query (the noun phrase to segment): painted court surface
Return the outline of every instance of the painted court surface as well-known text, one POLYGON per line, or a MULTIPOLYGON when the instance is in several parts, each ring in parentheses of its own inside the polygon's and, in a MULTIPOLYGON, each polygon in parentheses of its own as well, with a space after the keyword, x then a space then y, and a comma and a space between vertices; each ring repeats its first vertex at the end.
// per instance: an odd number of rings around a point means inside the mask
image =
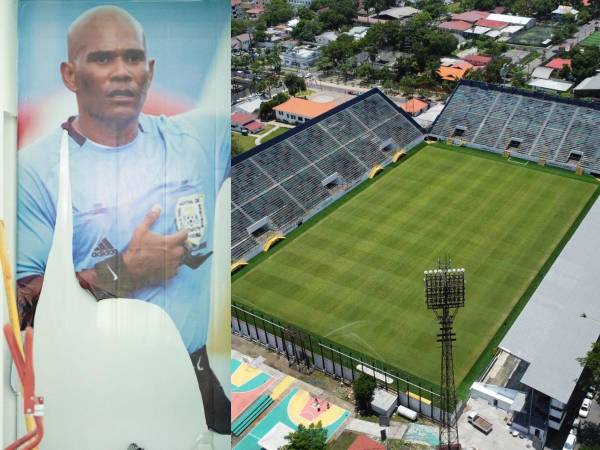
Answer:
POLYGON ((354 350, 361 352, 434 383, 439 378, 439 351, 436 341, 437 326, 433 315, 425 308, 423 296, 423 271, 435 268, 439 257, 451 256, 455 267, 464 267, 466 272, 466 306, 459 312, 456 323, 455 370, 457 384, 461 382, 525 291, 576 219, 598 185, 576 178, 506 160, 483 152, 466 149, 451 149, 439 144, 426 146, 397 167, 387 169, 358 193, 350 193, 313 224, 305 224, 270 252, 262 261, 253 263, 232 280, 233 299, 354 350))
POLYGON ((266 391, 273 383, 272 377, 262 371, 236 359, 231 359, 231 378, 232 400, 232 409, 231 409, 232 423, 236 419, 266 391))
POLYGON ((600 31, 599 31, 592 33, 592 34, 582 41, 582 45, 587 46, 595 46, 600 47, 600 31))
POLYGON ((294 430, 301 424, 308 426, 312 423, 321 422, 326 431, 329 439, 349 416, 349 412, 331 403, 327 409, 328 403, 320 399, 316 399, 304 390, 295 387, 259 422, 253 427, 234 449, 239 450, 256 450, 260 448, 258 442, 274 427, 280 422, 294 430))

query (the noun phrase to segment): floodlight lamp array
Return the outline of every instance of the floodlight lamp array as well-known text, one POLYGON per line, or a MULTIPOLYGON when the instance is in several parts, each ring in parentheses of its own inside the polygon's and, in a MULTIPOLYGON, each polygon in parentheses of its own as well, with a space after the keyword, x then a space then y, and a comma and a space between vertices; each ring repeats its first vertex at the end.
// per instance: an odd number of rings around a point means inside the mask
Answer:
POLYGON ((429 270, 424 272, 425 289, 425 297, 427 308, 435 310, 437 309, 456 308, 463 307, 465 299, 464 268, 458 268, 456 269, 437 269, 429 270))

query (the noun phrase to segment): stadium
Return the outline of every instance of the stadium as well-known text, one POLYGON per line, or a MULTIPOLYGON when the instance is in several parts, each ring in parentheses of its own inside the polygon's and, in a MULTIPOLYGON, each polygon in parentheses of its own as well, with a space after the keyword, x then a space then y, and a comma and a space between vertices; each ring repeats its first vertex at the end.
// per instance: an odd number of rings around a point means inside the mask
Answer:
MULTIPOLYGON (((454 266, 465 268, 467 306, 456 316, 455 379, 462 396, 488 369, 505 337, 571 239, 577 238, 599 193, 600 159, 600 111, 599 105, 469 81, 459 83, 429 131, 422 128, 376 88, 287 133, 232 160, 232 330, 284 353, 307 359, 313 367, 351 381, 359 371, 371 374, 410 400, 418 398, 421 413, 424 403, 435 404, 440 370, 436 320, 424 305, 423 270, 435 268, 439 257, 451 256, 454 266)), ((591 335, 576 346, 587 349, 599 335, 597 324, 591 335)), ((579 378, 582 368, 571 368, 564 375, 579 378)))

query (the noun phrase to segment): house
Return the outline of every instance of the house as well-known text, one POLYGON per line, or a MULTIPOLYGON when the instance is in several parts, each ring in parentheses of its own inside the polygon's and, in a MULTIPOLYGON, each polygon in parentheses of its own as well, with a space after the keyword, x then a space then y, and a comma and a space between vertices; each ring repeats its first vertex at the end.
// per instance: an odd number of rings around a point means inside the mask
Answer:
POLYGON ((321 103, 294 97, 292 97, 287 101, 273 108, 276 114, 276 120, 287 123, 294 124, 301 124, 322 114, 336 107, 336 102, 329 102, 321 103))
POLYGON ((568 66, 571 70, 572 66, 571 59, 559 58, 555 58, 548 62, 545 66, 545 67, 560 71, 564 66, 568 66))
POLYGON ((409 18, 419 13, 421 10, 408 6, 404 6, 402 7, 396 7, 392 8, 382 11, 373 18, 375 18, 388 21, 393 20, 404 20, 409 18))
POLYGON ((593 77, 589 77, 585 79, 574 88, 574 93, 576 97, 591 97, 600 98, 600 74, 593 77))
POLYGON ((472 24, 468 22, 460 20, 453 20, 449 21, 445 21, 440 23, 437 27, 443 30, 462 33, 471 28, 472 24))
POLYGON ((356 41, 365 37, 369 29, 369 27, 363 26, 356 26, 352 28, 345 34, 352 36, 356 41))
POLYGON ((488 17, 490 13, 488 12, 480 11, 472 10, 474 11, 469 11, 458 14, 452 14, 452 19, 458 21, 464 21, 473 24, 479 20, 483 19, 488 17))
POLYGON ((251 8, 246 11, 246 15, 251 18, 255 19, 257 18, 265 12, 265 8, 263 7, 255 7, 251 8))
POLYGON ((296 7, 310 7, 312 3, 312 0, 287 0, 288 3, 296 7))
POLYGON ((451 81, 456 81, 461 79, 465 76, 468 71, 473 69, 474 67, 472 64, 466 61, 452 58, 441 58, 441 64, 437 71, 438 75, 444 80, 451 81))
POLYGON ((252 36, 248 33, 242 33, 242 34, 235 36, 231 38, 231 51, 234 52, 249 51, 252 46, 252 36))
POLYGON ((572 6, 564 5, 560 5, 553 11, 552 12, 552 16, 557 20, 564 20, 565 16, 567 15, 571 15, 576 18, 578 14, 578 10, 574 9, 572 6))
POLYGON ((256 133, 263 129, 264 126, 263 123, 258 120, 256 115, 252 114, 248 114, 239 112, 231 113, 231 129, 234 131, 243 132, 256 133))
POLYGON ((476 67, 484 67, 488 65, 492 60, 493 59, 491 56, 483 55, 471 54, 473 55, 467 55, 462 58, 465 61, 471 64, 476 67))
POLYGON ((399 105, 399 107, 412 116, 416 116, 422 113, 427 110, 429 106, 427 102, 421 100, 416 98, 413 98, 408 100, 408 101, 404 103, 399 105))
POLYGON ((244 12, 241 5, 241 0, 232 0, 230 1, 231 7, 231 14, 233 18, 239 18, 243 16, 244 12))
POLYGON ((302 47, 297 47, 281 54, 280 56, 283 65, 290 67, 298 67, 303 69, 308 68, 315 64, 318 59, 320 55, 320 51, 317 49, 313 49, 302 47))
POLYGON ((336 40, 339 34, 333 31, 327 31, 315 37, 315 39, 316 43, 322 45, 326 45, 336 40))

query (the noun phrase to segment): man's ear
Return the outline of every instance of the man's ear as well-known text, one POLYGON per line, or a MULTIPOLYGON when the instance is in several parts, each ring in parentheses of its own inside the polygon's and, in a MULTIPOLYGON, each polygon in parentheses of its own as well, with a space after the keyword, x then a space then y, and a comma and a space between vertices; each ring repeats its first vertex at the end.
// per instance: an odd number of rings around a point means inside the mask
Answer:
POLYGON ((155 60, 154 59, 150 59, 148 63, 149 65, 149 69, 148 86, 149 86, 153 79, 154 73, 155 60))
POLYGON ((62 62, 60 68, 62 79, 65 86, 72 92, 76 92, 75 73, 74 64, 71 62, 62 62))

